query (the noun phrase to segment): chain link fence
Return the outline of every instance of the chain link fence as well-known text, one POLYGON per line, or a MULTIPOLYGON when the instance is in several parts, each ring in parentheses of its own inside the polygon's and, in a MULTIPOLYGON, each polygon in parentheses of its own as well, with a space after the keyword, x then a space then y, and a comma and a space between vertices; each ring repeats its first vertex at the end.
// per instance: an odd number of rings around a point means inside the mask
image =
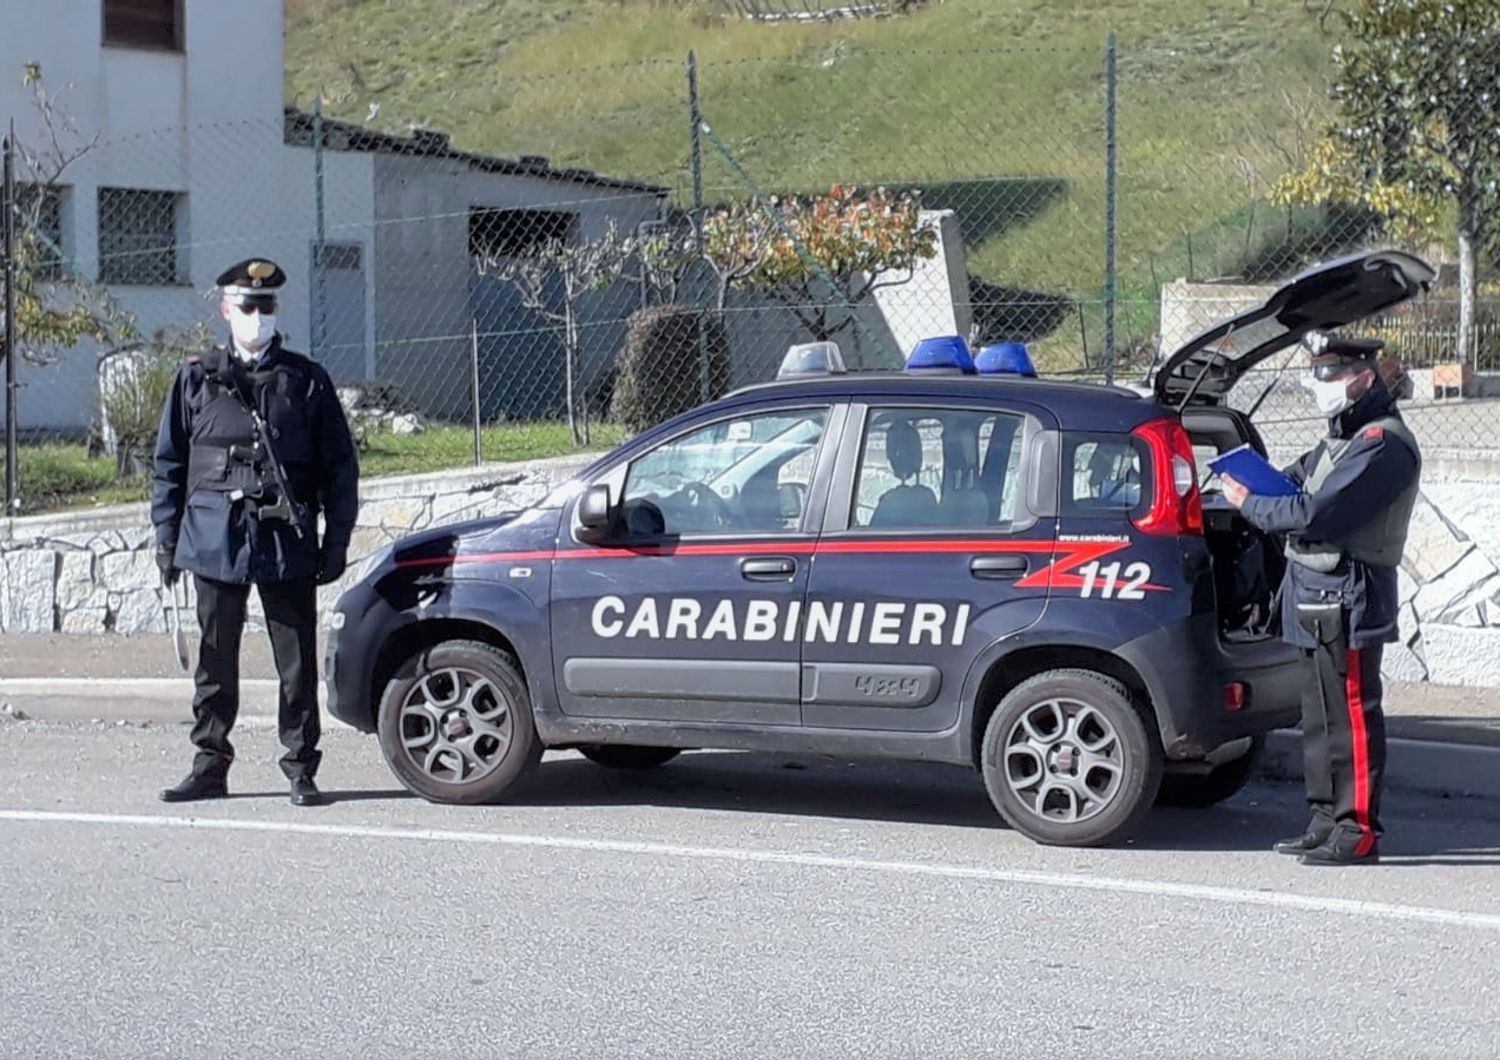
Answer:
MULTIPOLYGON (((341 388, 369 476, 600 449, 728 389, 771 378, 790 344, 831 338, 853 368, 895 369, 920 337, 958 333, 977 345, 1024 341, 1044 374, 1139 383, 1165 353, 1316 261, 1367 246, 1401 242, 1434 261, 1452 259, 1454 218, 1439 217, 1416 247, 1369 203, 1302 202, 1287 181, 1309 168, 1333 113, 1326 82, 1267 86, 1258 94, 1173 77, 1173 57, 1109 40, 1083 51, 860 51, 836 44, 824 52, 729 63, 657 62, 514 78, 506 112, 527 114, 526 141, 505 157, 470 151, 422 128, 394 133, 292 107, 276 121, 167 129, 112 142, 32 116, 16 135, 13 166, 15 376, 5 421, 16 442, 15 511, 82 506, 141 497, 163 391, 182 357, 225 337, 212 279, 233 260, 265 255, 289 272, 278 321, 288 345, 322 362, 341 388)), ((1480 286, 1461 358, 1459 287, 1446 264, 1432 294, 1358 330, 1385 337, 1414 387, 1408 406, 1425 445, 1460 451, 1500 450, 1500 420, 1489 396, 1500 373, 1500 316, 1492 299, 1493 247, 1477 250, 1480 286)), ((1318 417, 1286 358, 1238 389, 1274 448, 1301 448, 1318 430, 1318 417)))

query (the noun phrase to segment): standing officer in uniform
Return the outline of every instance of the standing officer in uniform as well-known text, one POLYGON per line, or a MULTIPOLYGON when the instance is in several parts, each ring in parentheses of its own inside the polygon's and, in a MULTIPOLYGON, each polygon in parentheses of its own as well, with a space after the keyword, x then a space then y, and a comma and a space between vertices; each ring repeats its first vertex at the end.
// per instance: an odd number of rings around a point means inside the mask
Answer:
POLYGON ((1311 388, 1322 412, 1329 417, 1329 435, 1285 472, 1302 487, 1297 495, 1281 497, 1251 495, 1243 485, 1225 476, 1225 496, 1255 528, 1286 535, 1287 575, 1281 592, 1283 638, 1305 651, 1309 666, 1302 706, 1306 791, 1312 816, 1303 836, 1275 844, 1276 852, 1298 855, 1304 865, 1372 863, 1378 860, 1380 785, 1386 753, 1380 664, 1385 644, 1397 641, 1398 597, 1397 572, 1418 490, 1421 460, 1417 443, 1395 407, 1395 397, 1379 372, 1380 342, 1313 333, 1304 341, 1311 355, 1311 388))
POLYGON ((152 509, 159 568, 169 589, 183 570, 195 575, 201 641, 193 704, 195 757, 188 777, 160 794, 167 802, 224 797, 234 752, 228 738, 239 708, 239 653, 250 585, 255 585, 262 602, 280 682, 279 729, 285 753, 281 760, 296 806, 322 802, 314 777, 321 759, 316 646, 316 588, 341 576, 357 510, 357 459, 344 414, 326 370, 303 356, 285 349, 276 330, 277 293, 287 280, 282 269, 266 258, 244 260, 220 275, 221 313, 230 325, 231 343, 184 363, 165 406, 156 449, 152 509), (316 526, 320 509, 327 525, 320 548, 316 526))

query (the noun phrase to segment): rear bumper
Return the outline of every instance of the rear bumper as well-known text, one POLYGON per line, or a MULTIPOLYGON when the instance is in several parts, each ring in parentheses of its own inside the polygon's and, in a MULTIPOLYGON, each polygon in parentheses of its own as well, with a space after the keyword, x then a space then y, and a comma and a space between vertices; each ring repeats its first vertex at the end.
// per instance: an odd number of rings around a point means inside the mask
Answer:
POLYGON ((1167 757, 1172 760, 1200 759, 1230 741, 1299 724, 1303 658, 1299 650, 1276 639, 1226 644, 1219 639, 1215 616, 1208 615, 1150 633, 1122 647, 1118 652, 1142 677, 1152 701, 1167 757), (1235 711, 1225 707, 1224 686, 1237 680, 1246 686, 1245 706, 1235 711))

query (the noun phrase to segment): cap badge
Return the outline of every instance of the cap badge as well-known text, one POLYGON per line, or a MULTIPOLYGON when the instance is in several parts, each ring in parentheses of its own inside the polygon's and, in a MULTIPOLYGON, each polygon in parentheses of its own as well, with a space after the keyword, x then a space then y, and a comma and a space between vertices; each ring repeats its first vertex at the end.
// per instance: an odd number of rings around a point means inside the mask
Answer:
POLYGON ((257 287, 274 275, 275 267, 272 263, 261 261, 251 261, 247 267, 247 271, 253 285, 257 287))

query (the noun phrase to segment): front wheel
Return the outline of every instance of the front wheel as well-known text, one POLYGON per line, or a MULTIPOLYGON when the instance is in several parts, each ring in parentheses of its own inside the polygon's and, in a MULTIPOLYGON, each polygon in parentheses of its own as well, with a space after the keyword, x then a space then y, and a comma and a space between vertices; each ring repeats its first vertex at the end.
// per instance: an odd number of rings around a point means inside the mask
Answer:
POLYGON ((1001 816, 1015 829, 1040 844, 1096 847, 1124 837, 1150 810, 1161 782, 1164 754, 1127 687, 1112 678, 1093 671, 1070 669, 1049 671, 1026 680, 1005 696, 986 725, 981 751, 981 767, 987 790, 1001 816))
POLYGON ((390 769, 407 789, 429 801, 474 805, 494 801, 540 761, 542 746, 535 729, 527 687, 514 657, 484 642, 455 640, 421 651, 404 662, 388 684, 381 702, 378 728, 381 750, 390 769))

